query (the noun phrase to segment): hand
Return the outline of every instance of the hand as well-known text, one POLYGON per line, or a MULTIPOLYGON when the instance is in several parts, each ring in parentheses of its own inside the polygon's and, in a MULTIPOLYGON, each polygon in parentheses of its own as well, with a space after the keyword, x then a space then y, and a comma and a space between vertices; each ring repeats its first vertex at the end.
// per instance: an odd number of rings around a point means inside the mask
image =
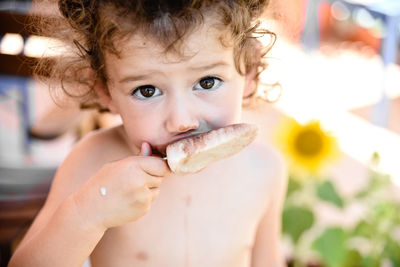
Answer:
POLYGON ((73 197, 84 218, 101 227, 106 229, 122 225, 128 222, 137 220, 149 212, 152 201, 159 195, 159 187, 164 177, 171 173, 167 164, 162 158, 151 156, 151 148, 149 144, 143 143, 139 156, 134 156, 106 164, 93 175, 73 197), (101 196, 100 189, 102 187, 106 188, 106 194, 101 196))

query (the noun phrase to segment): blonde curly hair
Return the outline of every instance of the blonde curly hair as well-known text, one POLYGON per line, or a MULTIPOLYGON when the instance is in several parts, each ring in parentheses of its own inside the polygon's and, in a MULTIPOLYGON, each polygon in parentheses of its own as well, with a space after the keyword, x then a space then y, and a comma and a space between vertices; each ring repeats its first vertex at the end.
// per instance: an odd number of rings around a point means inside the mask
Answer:
MULTIPOLYGON (((212 14, 219 22, 217 26, 230 32, 229 40, 221 34, 221 44, 234 46, 235 67, 242 76, 255 69, 257 73, 255 78, 257 84, 259 74, 268 66, 264 58, 275 42, 276 37, 274 33, 267 30, 259 28, 260 19, 268 4, 268 0, 58 0, 58 6, 61 14, 57 18, 47 19, 40 24, 41 32, 58 39, 67 47, 66 52, 54 58, 43 58, 37 69, 36 73, 42 77, 44 73, 50 78, 52 88, 57 89, 61 87, 64 93, 70 97, 77 98, 82 107, 96 107, 102 110, 93 88, 96 80, 108 81, 105 71, 104 52, 119 54, 114 43, 129 37, 138 32, 146 33, 156 38, 165 49, 165 53, 170 52, 180 55, 181 51, 181 45, 185 38, 199 26, 203 24, 205 15, 212 14), (263 46, 257 37, 268 34, 272 37, 269 45, 263 46)), ((249 97, 254 96, 255 90, 249 97)))

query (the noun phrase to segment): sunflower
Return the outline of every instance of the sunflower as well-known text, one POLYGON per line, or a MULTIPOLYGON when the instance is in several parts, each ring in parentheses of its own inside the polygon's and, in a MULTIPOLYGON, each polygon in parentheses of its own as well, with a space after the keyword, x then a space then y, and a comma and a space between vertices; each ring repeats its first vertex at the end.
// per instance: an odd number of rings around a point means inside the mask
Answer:
POLYGON ((339 151, 336 139, 329 133, 323 130, 319 121, 312 121, 304 125, 300 124, 293 119, 287 119, 277 131, 277 142, 283 153, 289 161, 293 172, 300 176, 305 173, 312 174, 317 174, 321 172, 328 163, 333 161, 338 158, 339 151))

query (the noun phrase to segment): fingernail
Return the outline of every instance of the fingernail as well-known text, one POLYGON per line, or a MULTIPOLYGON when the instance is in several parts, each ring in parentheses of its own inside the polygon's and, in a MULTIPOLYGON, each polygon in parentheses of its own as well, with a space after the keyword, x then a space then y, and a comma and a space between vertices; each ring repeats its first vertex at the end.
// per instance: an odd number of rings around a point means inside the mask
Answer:
POLYGON ((146 146, 146 143, 142 143, 141 150, 142 155, 145 156, 150 156, 150 152, 148 146, 146 146))

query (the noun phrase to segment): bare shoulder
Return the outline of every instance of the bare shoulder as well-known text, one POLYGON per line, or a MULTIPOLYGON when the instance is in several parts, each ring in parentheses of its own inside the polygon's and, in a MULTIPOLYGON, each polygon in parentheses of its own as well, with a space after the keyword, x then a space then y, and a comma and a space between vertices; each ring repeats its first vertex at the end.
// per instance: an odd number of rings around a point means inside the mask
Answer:
POLYGON ((246 165, 248 168, 248 172, 252 174, 252 176, 259 179, 263 182, 267 183, 268 188, 274 188, 274 190, 284 191, 286 187, 287 179, 287 166, 285 161, 280 153, 273 147, 264 143, 261 143, 256 141, 251 144, 247 150, 244 158, 247 164, 246 165))
POLYGON ((131 153, 121 133, 121 126, 95 131, 91 133, 86 136, 76 144, 74 148, 71 152, 67 159, 68 160, 72 160, 76 159, 78 164, 83 164, 91 166, 94 165, 101 165, 107 162, 117 160, 127 156, 131 153))
POLYGON ((250 145, 246 155, 249 159, 249 163, 250 167, 259 172, 266 173, 272 176, 279 176, 285 174, 287 167, 282 155, 273 147, 264 143, 259 142, 255 141, 250 145))

